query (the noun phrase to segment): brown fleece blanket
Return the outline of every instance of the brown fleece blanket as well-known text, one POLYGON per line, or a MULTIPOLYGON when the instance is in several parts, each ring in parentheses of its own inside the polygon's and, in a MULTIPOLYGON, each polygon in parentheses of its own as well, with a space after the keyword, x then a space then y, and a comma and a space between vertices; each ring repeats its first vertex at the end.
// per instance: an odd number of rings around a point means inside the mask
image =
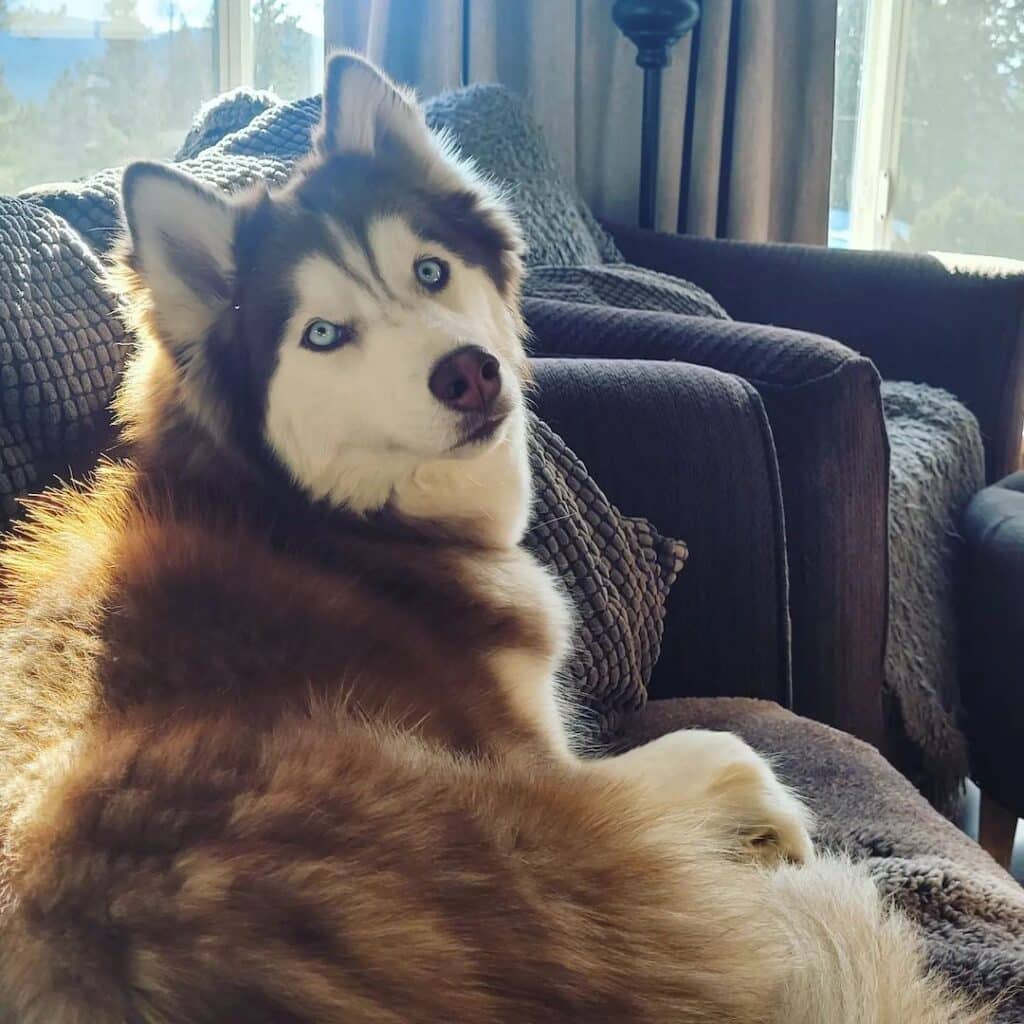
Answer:
POLYGON ((996 1020, 1002 1024, 1024 1023, 1024 890, 977 845, 931 807, 924 798, 869 745, 826 726, 797 717, 773 704, 749 699, 686 699, 652 702, 634 719, 627 743, 633 747, 677 728, 698 727, 735 731, 761 752, 771 756, 780 776, 804 795, 817 817, 817 842, 827 848, 847 850, 856 860, 866 860, 880 888, 919 923, 925 935, 932 964, 962 988, 987 997, 1002 996, 1005 1001, 996 1020))

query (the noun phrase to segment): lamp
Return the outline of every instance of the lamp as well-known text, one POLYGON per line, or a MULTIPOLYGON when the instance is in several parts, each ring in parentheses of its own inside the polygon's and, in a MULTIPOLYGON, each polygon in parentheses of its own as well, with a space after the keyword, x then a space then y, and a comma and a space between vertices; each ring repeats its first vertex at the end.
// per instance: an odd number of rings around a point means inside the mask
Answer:
POLYGON ((653 228, 655 216, 662 69, 670 63, 670 50, 680 38, 693 28, 700 16, 699 0, 616 0, 612 9, 612 17, 617 26, 637 47, 636 63, 644 70, 644 81, 641 146, 641 173, 638 218, 640 227, 653 228))

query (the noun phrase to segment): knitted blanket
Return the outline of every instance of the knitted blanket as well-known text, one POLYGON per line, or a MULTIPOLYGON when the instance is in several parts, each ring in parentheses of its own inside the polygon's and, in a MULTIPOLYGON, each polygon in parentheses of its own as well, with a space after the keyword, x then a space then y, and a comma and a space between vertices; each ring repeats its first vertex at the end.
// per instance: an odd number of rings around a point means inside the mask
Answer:
POLYGON ((904 748, 898 760, 917 785, 938 806, 948 810, 968 772, 967 743, 959 725, 958 646, 956 575, 956 528, 969 501, 985 484, 982 435, 975 417, 948 392, 919 384, 885 381, 882 385, 882 400, 890 446, 890 492, 889 515, 890 573, 889 629, 885 668, 891 716, 899 726, 890 732, 904 748))

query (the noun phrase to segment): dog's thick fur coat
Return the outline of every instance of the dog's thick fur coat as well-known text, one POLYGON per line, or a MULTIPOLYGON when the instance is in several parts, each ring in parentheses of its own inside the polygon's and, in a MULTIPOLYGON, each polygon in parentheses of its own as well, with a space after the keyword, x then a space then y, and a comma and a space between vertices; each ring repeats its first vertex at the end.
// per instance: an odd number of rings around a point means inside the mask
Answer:
POLYGON ((726 734, 679 732, 614 759, 577 760, 553 684, 569 643, 571 617, 558 587, 518 545, 528 516, 517 232, 498 200, 429 133, 414 102, 361 60, 343 55, 330 62, 317 152, 284 190, 224 200, 170 169, 136 164, 124 176, 128 239, 119 271, 140 345, 119 400, 129 459, 103 465, 90 485, 42 498, 4 559, 0 670, 0 1021, 21 1024, 263 1024, 461 1022, 729 1022, 934 1024, 982 1019, 925 974, 911 926, 882 907, 868 878, 845 862, 813 854, 802 807, 747 745, 726 734), (437 395, 435 370, 471 348, 482 378, 437 395))

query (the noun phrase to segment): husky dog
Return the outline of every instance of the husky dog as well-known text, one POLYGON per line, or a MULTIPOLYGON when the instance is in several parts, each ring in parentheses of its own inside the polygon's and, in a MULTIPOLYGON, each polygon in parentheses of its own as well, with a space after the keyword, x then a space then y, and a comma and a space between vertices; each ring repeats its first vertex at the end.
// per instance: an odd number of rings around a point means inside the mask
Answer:
POLYGON ((4 560, 0 660, 0 1021, 22 1024, 426 1024, 430 1022, 679 1024, 683 1022, 939 1024, 987 1019, 927 976, 910 924, 882 905, 868 878, 847 863, 814 854, 803 807, 750 748, 730 734, 681 731, 613 759, 577 760, 552 682, 568 647, 571 615, 558 586, 520 547, 530 501, 524 433, 520 236, 498 197, 429 132, 416 102, 361 59, 343 54, 330 61, 314 153, 284 188, 226 199, 167 166, 135 163, 123 176, 127 233, 119 276, 139 345, 116 406, 131 459, 103 464, 90 486, 44 496, 4 560))

